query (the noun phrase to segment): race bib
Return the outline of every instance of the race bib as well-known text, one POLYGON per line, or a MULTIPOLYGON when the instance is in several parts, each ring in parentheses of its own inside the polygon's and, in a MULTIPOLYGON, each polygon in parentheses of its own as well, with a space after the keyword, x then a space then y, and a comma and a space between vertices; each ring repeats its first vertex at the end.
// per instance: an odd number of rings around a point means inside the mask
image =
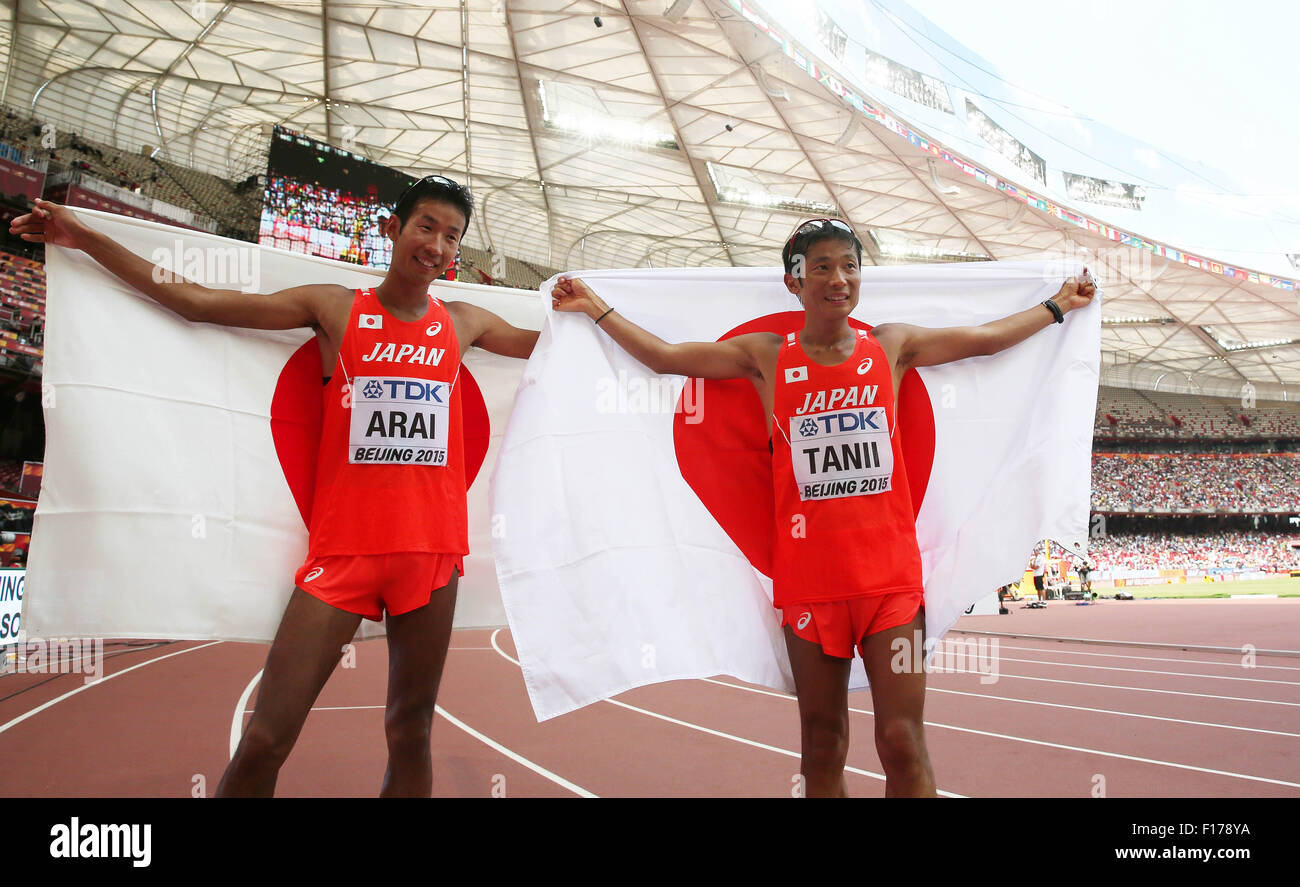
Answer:
POLYGON ((879 407, 860 407, 789 417, 789 437, 793 470, 801 500, 829 499, 882 493, 890 489, 893 465, 893 453, 885 408, 879 407))
POLYGON ((383 464, 416 464, 440 467, 446 465, 451 383, 408 378, 380 377, 355 377, 353 381, 348 463, 383 464))

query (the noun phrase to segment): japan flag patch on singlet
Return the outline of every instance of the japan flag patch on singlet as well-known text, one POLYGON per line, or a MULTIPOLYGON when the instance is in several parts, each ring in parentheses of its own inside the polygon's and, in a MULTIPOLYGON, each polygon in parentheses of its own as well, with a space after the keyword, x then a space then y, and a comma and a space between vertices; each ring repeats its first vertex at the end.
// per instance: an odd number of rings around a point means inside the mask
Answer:
POLYGON ((850 408, 791 416, 789 420, 789 437, 792 465, 801 500, 829 499, 882 493, 890 489, 893 465, 893 452, 886 411, 883 407, 862 406, 850 408))
POLYGON ((417 464, 441 467, 446 464, 452 387, 450 383, 413 378, 374 376, 353 379, 354 393, 350 418, 349 462, 372 464, 417 464))

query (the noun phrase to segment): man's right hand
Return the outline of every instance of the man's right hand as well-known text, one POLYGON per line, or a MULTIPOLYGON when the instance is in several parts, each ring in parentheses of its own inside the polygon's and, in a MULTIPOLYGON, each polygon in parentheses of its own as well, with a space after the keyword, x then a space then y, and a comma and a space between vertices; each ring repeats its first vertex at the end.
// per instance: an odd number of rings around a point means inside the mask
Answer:
POLYGON ((38 198, 32 211, 12 219, 9 232, 29 242, 40 242, 75 249, 82 249, 88 229, 66 207, 38 198))

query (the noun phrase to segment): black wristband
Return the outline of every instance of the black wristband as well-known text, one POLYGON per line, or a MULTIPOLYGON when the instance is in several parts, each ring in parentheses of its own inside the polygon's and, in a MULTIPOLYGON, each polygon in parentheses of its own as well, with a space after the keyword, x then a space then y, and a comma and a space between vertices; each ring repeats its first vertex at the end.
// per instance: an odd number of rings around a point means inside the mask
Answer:
POLYGON ((1049 299, 1042 303, 1043 307, 1047 307, 1054 317, 1054 322, 1059 324, 1063 323, 1064 317, 1062 312, 1058 305, 1053 300, 1049 299))
POLYGON ((611 306, 607 311, 603 313, 600 317, 595 320, 595 324, 598 325, 602 319, 614 310, 611 306))

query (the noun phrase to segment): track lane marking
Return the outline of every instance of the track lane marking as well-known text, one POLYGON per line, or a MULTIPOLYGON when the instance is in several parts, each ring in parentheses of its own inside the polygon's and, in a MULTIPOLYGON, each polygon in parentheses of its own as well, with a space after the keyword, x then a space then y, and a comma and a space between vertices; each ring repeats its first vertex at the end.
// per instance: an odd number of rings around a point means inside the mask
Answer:
POLYGON ((19 716, 0 726, 0 733, 4 732, 15 725, 52 706, 91 687, 96 686, 119 676, 159 661, 212 646, 223 642, 221 641, 212 641, 199 646, 177 651, 153 658, 86 683, 51 700, 19 716))
MULTIPOLYGON (((735 742, 797 759, 802 758, 798 752, 717 730, 638 707, 618 700, 606 699, 600 701, 644 715, 735 742)), ((872 778, 884 782, 886 777, 882 774, 846 765, 845 772, 872 778)), ((496 640, 498 633, 503 629, 497 629, 492 636, 492 645, 501 656, 519 667, 520 663, 499 647, 496 640)), ((964 798, 965 796, 937 789, 938 795, 951 798, 964 798)))
MULTIPOLYGON (((441 715, 451 724, 494 750, 560 786, 584 798, 597 798, 595 794, 516 753, 456 718, 439 705, 435 705, 435 713, 441 715)), ((229 754, 232 760, 242 732, 243 715, 252 713, 247 708, 248 699, 264 673, 260 669, 246 687, 237 704, 232 722, 229 754)), ((344 710, 383 709, 387 706, 354 706, 314 707, 310 710, 344 710)))
MULTIPOLYGON (((1206 660, 1192 660, 1164 657, 1153 657, 1069 650, 1041 647, 1024 647, 999 643, 999 649, 1007 649, 1063 655, 1090 656, 1108 658, 1189 664, 1202 664, 1220 667, 1246 668, 1238 662, 1217 662, 1206 660)), ((1256 664, 1251 670, 1264 669, 1300 671, 1300 666, 1260 665, 1256 664)), ((1245 651, 1238 651, 1237 656, 1245 655, 1245 651)), ((960 645, 965 646, 963 642, 953 642, 960 645)), ((941 644, 947 643, 946 639, 941 644)))
MULTIPOLYGON (((1286 781, 1184 764, 1062 744, 940 723, 924 721, 924 726, 944 729, 1077 752, 1211 774, 1296 788, 1300 788, 1300 784, 1286 781)), ((796 701, 795 697, 774 691, 740 685, 709 678, 703 681, 739 690, 776 697, 789 701, 796 701)), ((850 707, 848 711, 873 716, 874 711, 850 707)))

